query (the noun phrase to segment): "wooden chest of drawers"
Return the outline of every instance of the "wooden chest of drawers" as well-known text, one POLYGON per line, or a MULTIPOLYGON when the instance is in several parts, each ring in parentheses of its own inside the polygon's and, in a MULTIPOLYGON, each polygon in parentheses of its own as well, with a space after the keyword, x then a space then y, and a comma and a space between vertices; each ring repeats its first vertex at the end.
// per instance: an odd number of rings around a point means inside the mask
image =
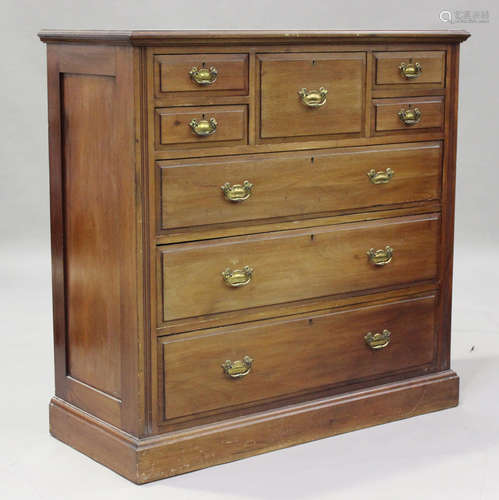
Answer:
POLYGON ((51 434, 133 481, 141 483, 315 439, 457 405, 459 379, 450 368, 450 327, 459 43, 467 38, 467 32, 173 32, 163 31, 69 32, 43 31, 39 37, 47 43, 48 71, 56 393, 50 404, 51 434))

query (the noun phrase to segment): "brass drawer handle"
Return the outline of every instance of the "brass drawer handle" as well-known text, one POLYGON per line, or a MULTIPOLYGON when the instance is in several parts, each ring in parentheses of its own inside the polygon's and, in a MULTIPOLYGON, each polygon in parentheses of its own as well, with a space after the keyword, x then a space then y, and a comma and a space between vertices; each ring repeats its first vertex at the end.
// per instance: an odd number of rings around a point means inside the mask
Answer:
POLYGON ((393 170, 389 168, 388 168, 384 171, 376 171, 375 169, 371 169, 367 174, 370 180, 373 184, 385 184, 389 182, 392 178, 394 174, 393 170))
POLYGON ((324 87, 320 87, 319 90, 310 90, 310 91, 305 88, 299 89, 298 94, 301 98, 303 104, 309 107, 315 108, 323 106, 326 102, 328 90, 324 87))
POLYGON ((371 349, 376 350, 382 349, 388 346, 390 342, 391 338, 391 332, 385 328, 381 333, 376 333, 368 332, 364 338, 366 343, 371 349))
POLYGON ((216 68, 212 66, 209 68, 203 67, 197 68, 199 67, 193 67, 189 72, 190 78, 191 76, 192 81, 199 85, 203 86, 207 86, 212 84, 217 80, 218 72, 216 68))
POLYGON ((403 77, 407 79, 414 79, 420 76, 423 70, 421 65, 417 62, 413 63, 408 63, 402 62, 399 67, 400 72, 403 77))
POLYGON ((372 247, 367 253, 369 260, 371 263, 377 266, 383 266, 388 264, 392 261, 393 253, 393 249, 387 245, 384 249, 380 249, 376 250, 372 247))
POLYGON ((250 356, 245 355, 242 360, 238 360, 233 362, 231 360, 227 360, 221 365, 223 369, 225 374, 232 378, 238 378, 243 377, 249 374, 252 368, 253 360, 250 356))
POLYGON ((397 113, 400 119, 404 124, 409 126, 414 125, 420 122, 422 114, 420 110, 416 107, 417 108, 412 108, 402 109, 397 113))
POLYGON ((232 202, 241 202, 247 200, 251 196, 253 185, 248 180, 244 180, 243 184, 238 184, 232 185, 227 182, 221 186, 225 199, 232 202))
POLYGON ((209 136, 215 133, 217 128, 218 123, 217 123, 216 119, 212 117, 208 120, 204 118, 200 120, 193 119, 188 123, 194 133, 199 136, 209 136))
POLYGON ((248 266, 244 266, 242 270, 239 269, 233 270, 229 268, 225 269, 222 273, 223 278, 226 285, 230 287, 241 287, 249 284, 252 278, 253 274, 253 269, 248 266))

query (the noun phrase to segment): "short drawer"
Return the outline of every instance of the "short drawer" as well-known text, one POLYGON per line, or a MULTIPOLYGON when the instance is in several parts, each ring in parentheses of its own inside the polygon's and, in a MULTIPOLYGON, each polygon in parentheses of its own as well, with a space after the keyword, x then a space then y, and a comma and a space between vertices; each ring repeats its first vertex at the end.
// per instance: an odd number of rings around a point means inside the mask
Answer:
POLYGON ((169 245, 159 248, 160 264, 160 300, 163 321, 206 315, 357 291, 388 287, 424 280, 433 280, 436 276, 440 219, 438 214, 424 215, 286 231, 208 241, 169 245))
POLYGON ((440 197, 442 147, 440 141, 382 146, 349 148, 278 154, 243 156, 235 158, 222 157, 199 160, 183 160, 158 162, 160 176, 161 230, 185 227, 238 222, 330 212, 341 210, 436 199, 440 197))
POLYGON ((362 119, 365 67, 365 54, 361 52, 350 53, 263 54, 258 56, 260 64, 260 106, 261 138, 305 137, 344 134, 358 134, 362 127, 362 119))
POLYGON ((254 402, 325 389, 336 384, 354 382, 430 365, 434 359, 435 347, 435 298, 431 296, 392 303, 276 320, 216 329, 191 335, 159 338, 163 364, 160 375, 164 383, 164 418, 170 419, 254 402))
POLYGON ((247 107, 243 105, 231 105, 229 106, 174 107, 156 109, 156 142, 158 146, 185 145, 200 147, 211 144, 222 145, 247 144, 247 107))
POLYGON ((380 99, 373 100, 375 112, 374 116, 375 122, 375 131, 384 133, 402 131, 406 132, 411 130, 434 129, 442 130, 444 121, 444 97, 429 97, 427 98, 414 98, 380 99))
POLYGON ((445 79, 445 51, 409 51, 405 52, 374 52, 375 70, 375 85, 415 85, 426 84, 427 87, 438 88, 444 87, 445 79))
POLYGON ((226 95, 246 95, 248 91, 248 54, 186 54, 174 55, 158 55, 154 57, 156 77, 155 82, 157 97, 174 92, 216 93, 226 95))

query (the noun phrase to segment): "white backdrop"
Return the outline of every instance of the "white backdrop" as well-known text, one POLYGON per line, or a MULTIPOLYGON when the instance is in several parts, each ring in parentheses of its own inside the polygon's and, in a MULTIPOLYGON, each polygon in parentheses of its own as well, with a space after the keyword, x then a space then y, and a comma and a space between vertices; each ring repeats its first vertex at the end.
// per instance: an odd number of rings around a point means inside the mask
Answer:
POLYGON ((493 471, 499 456, 496 392, 499 353, 498 272, 496 262, 499 256, 499 176, 497 118, 499 114, 498 14, 496 2, 471 0, 441 4, 433 0, 405 1, 373 0, 341 2, 281 0, 266 1, 250 0, 83 0, 2 0, 0 22, 2 44, 0 87, 2 117, 0 123, 0 299, 2 342, 0 369, 0 434, 4 447, 0 461, 0 486, 10 488, 6 498, 112 498, 133 493, 145 498, 293 498, 393 498, 398 500, 429 498, 499 499, 499 485, 493 471), (138 490, 129 483, 48 437, 47 404, 53 388, 51 322, 46 74, 45 47, 35 35, 42 28, 243 29, 467 29, 473 36, 461 46, 454 322, 454 365, 462 377, 463 402, 459 409, 342 436, 149 485, 138 490), (489 23, 443 23, 439 16, 442 9, 457 14, 488 11, 489 23))

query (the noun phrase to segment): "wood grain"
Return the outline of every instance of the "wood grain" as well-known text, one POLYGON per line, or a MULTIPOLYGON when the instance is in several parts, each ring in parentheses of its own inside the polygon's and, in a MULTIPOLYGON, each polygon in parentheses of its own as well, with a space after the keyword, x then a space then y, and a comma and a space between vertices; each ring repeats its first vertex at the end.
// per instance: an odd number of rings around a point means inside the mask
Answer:
POLYGON ((187 339, 168 337, 163 341, 165 415, 167 419, 291 394, 396 371, 432 363, 435 349, 434 323, 435 297, 427 298, 325 314, 317 314, 297 319, 289 318, 276 321, 209 331, 187 339), (222 371, 221 365, 226 360, 241 360, 248 355, 254 360, 251 372, 243 378, 232 379, 222 371), (385 349, 374 351, 365 344, 364 336, 369 332, 380 332, 387 328, 392 334, 390 343, 385 349))
POLYGON ((159 249, 162 260, 162 276, 158 278, 159 291, 162 297, 162 321, 170 320, 307 299, 351 291, 372 289, 434 279, 437 272, 438 237, 440 225, 438 214, 323 227, 220 240, 211 242, 170 245, 159 249), (245 287, 231 288, 225 284, 221 274, 226 268, 239 269, 249 265, 255 272, 251 282, 245 287), (366 253, 370 248, 383 249, 389 244, 394 250, 393 262, 379 268, 370 263, 366 253))
POLYGON ((316 30, 303 31, 297 30, 170 30, 46 30, 39 31, 38 37, 46 43, 63 42, 82 43, 131 44, 139 46, 176 46, 180 45, 209 46, 215 46, 244 43, 248 45, 276 43, 282 45, 301 43, 315 44, 320 43, 412 43, 416 42, 423 43, 441 42, 458 43, 467 39, 471 34, 464 30, 456 30, 398 31, 394 30, 376 31, 316 30))
POLYGON ((440 199, 442 148, 440 142, 359 148, 324 150, 313 150, 301 153, 245 156, 236 158, 219 157, 200 161, 193 160, 166 162, 158 162, 160 176, 161 230, 196 226, 205 226, 235 222, 247 222, 284 217, 295 217, 352 209, 359 210, 364 207, 376 207, 380 209, 385 205, 440 199), (235 203, 225 199, 221 187, 228 181, 231 185, 241 184, 248 179, 253 185, 251 197, 243 202, 235 203), (396 173, 389 183, 374 185, 366 174, 372 169, 386 172, 387 167, 396 173))
POLYGON ((50 137, 51 203, 56 394, 86 411, 138 435, 139 414, 145 410, 140 402, 138 384, 140 360, 137 355, 143 328, 137 293, 142 263, 137 256, 140 246, 141 197, 136 198, 135 144, 141 142, 135 136, 134 99, 134 49, 123 47, 91 47, 50 45, 48 50, 49 125, 50 137), (115 217, 122 222, 117 225, 115 217))
POLYGON ((167 55, 161 55, 155 56, 155 64, 158 74, 156 94, 159 98, 163 93, 174 92, 192 92, 210 95, 215 92, 217 96, 223 91, 223 95, 246 95, 248 91, 248 54, 215 54, 199 53, 201 54, 167 55), (215 82, 208 85, 199 85, 193 81, 189 73, 193 67, 199 68, 204 67, 209 68, 213 66, 217 69, 218 74, 215 82))
POLYGON ((141 484, 222 463, 233 461, 301 443, 456 406, 458 402, 459 378, 451 370, 438 373, 302 403, 192 429, 138 440, 100 421, 57 398, 52 399, 50 410, 51 434, 134 482, 141 484))
POLYGON ((64 114, 65 118, 63 127, 65 170, 65 239, 67 283, 66 287, 68 328, 68 374, 74 378, 119 398, 121 392, 120 345, 120 319, 118 306, 120 298, 119 268, 113 264, 119 259, 120 247, 112 244, 119 239, 119 225, 106 215, 117 205, 119 194, 118 186, 113 176, 109 175, 108 167, 112 162, 112 150, 100 147, 100 141, 109 142, 113 127, 112 123, 114 82, 111 78, 75 75, 64 75, 62 83, 64 114))
POLYGON ((157 144, 162 146, 187 145, 202 147, 216 143, 247 144, 247 106, 206 106, 208 107, 166 108, 160 108, 156 109, 157 123, 157 144), (198 121, 205 119, 209 121, 213 117, 218 123, 214 134, 207 136, 199 136, 195 134, 189 124, 194 119, 198 121))
POLYGON ((169 476, 282 447, 457 404, 459 379, 449 371, 459 43, 470 35, 462 31, 397 32, 265 31, 53 31, 39 34, 48 44, 51 208, 56 395, 50 409, 52 434, 138 483, 169 476), (251 374, 239 381, 225 379, 215 358, 238 359, 250 349, 255 361, 251 374), (359 330, 384 328, 391 321, 393 341, 385 350, 373 353, 359 339, 359 330), (238 205, 225 201, 219 185, 247 180, 255 185, 250 199, 238 205), (248 286, 235 290, 223 284, 221 270, 252 265, 254 275, 248 286), (314 89, 322 85, 329 89, 327 105, 314 111, 303 106, 297 93, 301 87, 314 89), (191 66, 216 65, 220 76, 210 89, 197 87, 188 76, 191 66), (216 111, 219 129, 207 139, 194 136, 187 122, 216 111), (393 246, 393 261, 380 269, 367 264, 367 249, 393 246), (422 108, 423 121, 415 127, 403 126, 395 113, 409 104, 422 108), (424 72, 414 81, 400 80, 400 57, 422 63, 424 72), (388 184, 370 185, 366 170, 382 171, 389 167, 396 172, 388 184), (230 391, 237 382, 249 391, 230 391))
POLYGON ((354 133, 360 133, 362 126, 362 120, 365 66, 365 54, 361 53, 308 53, 304 54, 270 54, 259 55, 261 82, 261 123, 260 138, 306 136, 315 136, 354 133), (326 88, 328 92, 326 104, 319 108, 310 108, 302 103, 298 93, 302 88, 319 90, 320 86, 326 88))
POLYGON ((376 77, 375 78, 375 84, 378 85, 420 86, 423 84, 432 84, 431 88, 440 88, 444 86, 445 82, 445 52, 441 51, 409 51, 403 52, 391 51, 389 52, 374 52, 376 77), (423 72, 416 78, 410 79, 405 78, 401 73, 399 67, 401 63, 420 63, 423 72))
POLYGON ((377 132, 412 131, 420 129, 442 129, 444 120, 444 102, 443 98, 435 96, 436 97, 420 98, 378 99, 372 101, 375 109, 375 129, 377 132), (407 125, 403 123, 398 115, 398 111, 410 108, 418 108, 421 112, 421 118, 419 122, 413 125, 407 125))

